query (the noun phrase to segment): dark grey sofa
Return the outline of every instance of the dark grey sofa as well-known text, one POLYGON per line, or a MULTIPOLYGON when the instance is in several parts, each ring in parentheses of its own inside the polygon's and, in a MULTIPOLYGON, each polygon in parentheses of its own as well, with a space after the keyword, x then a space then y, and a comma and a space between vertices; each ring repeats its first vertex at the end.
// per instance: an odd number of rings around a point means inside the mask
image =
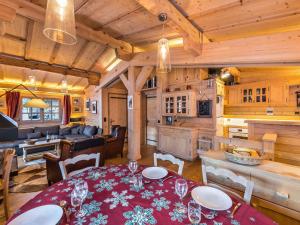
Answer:
MULTIPOLYGON (((62 128, 58 125, 51 126, 39 127, 18 129, 18 139, 11 141, 1 141, 0 137, 0 149, 12 148, 16 149, 16 154, 19 156, 23 155, 23 150, 18 147, 20 143, 21 145, 27 139, 38 139, 39 141, 46 140, 46 134, 52 135, 56 135, 59 139, 66 139, 72 142, 75 141, 92 138, 93 136, 98 134, 102 134, 102 129, 95 126, 83 125, 75 125, 71 127, 66 127, 62 128)), ((44 147, 33 149, 32 153, 42 152, 52 150, 54 149, 54 145, 53 147, 44 147)))

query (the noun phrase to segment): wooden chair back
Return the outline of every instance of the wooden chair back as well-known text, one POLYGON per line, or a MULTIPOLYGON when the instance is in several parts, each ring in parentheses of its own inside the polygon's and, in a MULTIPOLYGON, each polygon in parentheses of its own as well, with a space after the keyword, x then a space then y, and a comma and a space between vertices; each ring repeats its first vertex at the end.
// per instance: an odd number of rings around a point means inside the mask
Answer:
POLYGON ((88 161, 94 159, 95 159, 95 167, 99 167, 100 157, 100 153, 95 153, 91 154, 84 154, 76 156, 77 157, 67 159, 63 161, 60 161, 59 164, 61 172, 63 179, 66 179, 68 177, 68 173, 66 168, 67 166, 72 164, 74 165, 79 162, 82 161, 88 161))
POLYGON ((177 174, 181 176, 183 171, 184 161, 180 160, 169 154, 166 154, 154 153, 154 166, 157 166, 157 159, 163 160, 164 161, 166 160, 172 163, 173 164, 178 165, 178 170, 177 174))
POLYGON ((10 175, 12 164, 13 158, 15 154, 15 150, 13 149, 7 149, 2 152, 4 152, 3 157, 2 179, 3 191, 3 197, 4 209, 6 220, 9 218, 9 214, 8 199, 9 187, 10 175))
MULTIPOLYGON (((248 204, 250 204, 252 194, 254 185, 254 182, 249 180, 242 176, 240 176, 236 174, 230 170, 222 168, 218 168, 211 166, 206 166, 204 161, 202 161, 202 173, 203 183, 206 185, 216 186, 220 188, 220 189, 224 189, 222 187, 215 184, 212 185, 208 183, 207 174, 207 173, 211 173, 218 177, 222 177, 230 180, 235 183, 240 184, 245 189, 244 192, 243 200, 248 204)), ((230 191, 230 192, 238 197, 242 197, 237 194, 237 193, 230 191)))

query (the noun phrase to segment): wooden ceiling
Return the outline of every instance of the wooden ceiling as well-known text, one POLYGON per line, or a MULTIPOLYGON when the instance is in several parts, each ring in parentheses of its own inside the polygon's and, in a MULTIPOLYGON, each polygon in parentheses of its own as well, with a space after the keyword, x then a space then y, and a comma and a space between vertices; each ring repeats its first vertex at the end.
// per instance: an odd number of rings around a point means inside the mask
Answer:
POLYGON ((174 11, 169 4, 178 10, 174 15, 170 15, 171 23, 167 23, 164 33, 167 38, 172 39, 189 34, 190 30, 203 31, 208 41, 214 42, 295 30, 300 30, 300 0, 185 0, 100 0, 75 0, 75 5, 78 39, 77 45, 72 46, 60 45, 45 38, 42 33, 43 25, 42 19, 47 0, 10 0, 23 6, 16 9, 17 17, 10 23, 6 22, 4 28, 0 25, 0 52, 10 55, 17 56, 25 60, 44 62, 50 65, 56 64, 71 69, 77 69, 88 76, 89 73, 100 74, 106 73, 109 66, 114 63, 117 57, 114 47, 125 46, 127 52, 131 46, 142 46, 154 43, 162 36, 162 25, 157 18, 157 13, 165 10, 173 14, 174 11), (183 16, 179 22, 173 16, 178 16, 178 12, 183 16))

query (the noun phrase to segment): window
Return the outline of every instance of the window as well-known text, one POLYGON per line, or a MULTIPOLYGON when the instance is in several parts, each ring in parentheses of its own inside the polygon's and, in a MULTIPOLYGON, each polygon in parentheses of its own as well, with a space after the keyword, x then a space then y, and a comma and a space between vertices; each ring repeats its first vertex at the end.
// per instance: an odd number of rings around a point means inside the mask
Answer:
MULTIPOLYGON (((32 108, 22 107, 22 113, 21 117, 22 121, 59 121, 60 119, 60 100, 58 99, 43 99, 49 106, 49 107, 44 109, 36 108, 32 108)), ((22 105, 23 105, 30 100, 32 99, 30 98, 22 98, 22 105)))
POLYGON ((44 120, 48 121, 59 120, 60 118, 59 99, 45 99, 45 101, 49 106, 48 108, 44 109, 44 120))
MULTIPOLYGON (((31 108, 23 107, 22 110, 22 120, 25 121, 39 121, 41 118, 41 109, 39 108, 31 108)), ((29 101, 30 100, 32 100, 29 98, 22 98, 22 105, 23 105, 29 101)))

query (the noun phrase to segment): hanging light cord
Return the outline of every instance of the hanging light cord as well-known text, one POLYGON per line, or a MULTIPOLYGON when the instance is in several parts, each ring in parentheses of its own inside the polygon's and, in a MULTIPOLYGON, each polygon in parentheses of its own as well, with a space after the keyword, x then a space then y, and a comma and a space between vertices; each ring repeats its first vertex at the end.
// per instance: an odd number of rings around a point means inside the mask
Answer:
POLYGON ((16 89, 20 87, 22 87, 28 91, 36 98, 41 99, 30 90, 25 86, 22 84, 20 84, 10 90, 1 95, 0 94, 0 98, 7 94, 9 92, 11 92, 16 89))

